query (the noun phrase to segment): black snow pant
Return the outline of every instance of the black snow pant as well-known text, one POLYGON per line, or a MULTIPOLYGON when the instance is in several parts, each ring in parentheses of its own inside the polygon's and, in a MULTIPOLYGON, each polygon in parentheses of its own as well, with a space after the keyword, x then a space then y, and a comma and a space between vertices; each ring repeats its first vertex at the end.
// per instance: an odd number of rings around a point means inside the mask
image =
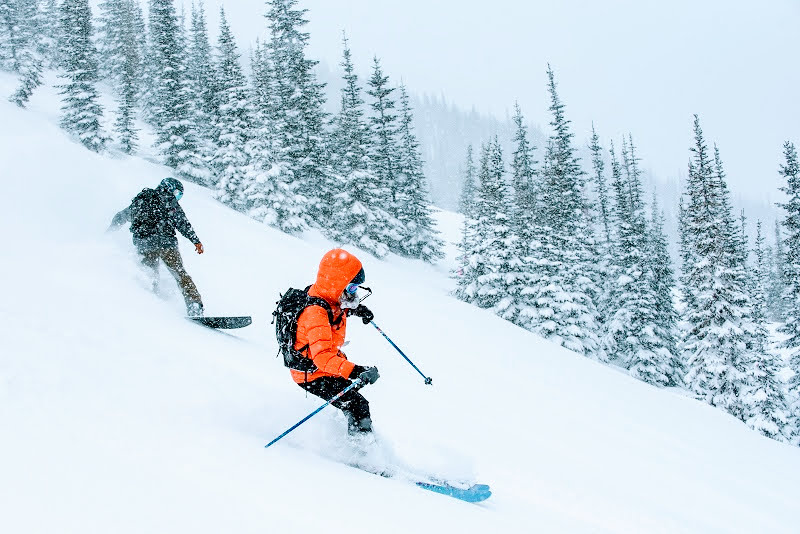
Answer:
POLYGON ((160 248, 162 249, 139 250, 141 262, 151 273, 153 281, 153 290, 157 292, 159 283, 158 266, 159 259, 163 261, 168 270, 172 275, 180 287, 188 310, 192 304, 196 304, 203 308, 202 300, 195 284, 184 268, 179 250, 176 248, 160 248))
MULTIPOLYGON (((356 390, 352 389, 330 404, 341 410, 348 419, 348 427, 351 432, 366 431, 371 431, 371 420, 368 400, 356 390)), ((340 377, 325 376, 309 382, 297 383, 301 388, 327 401, 350 385, 353 381, 340 377)))

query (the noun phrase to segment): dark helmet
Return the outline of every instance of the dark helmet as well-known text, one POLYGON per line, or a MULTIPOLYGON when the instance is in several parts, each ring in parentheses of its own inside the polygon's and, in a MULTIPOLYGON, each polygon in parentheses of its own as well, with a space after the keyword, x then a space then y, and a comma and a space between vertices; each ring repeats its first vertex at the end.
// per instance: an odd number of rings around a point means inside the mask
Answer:
POLYGON ((175 191, 179 191, 182 193, 184 189, 183 185, 180 181, 176 179, 171 177, 167 177, 160 182, 159 187, 160 188, 167 192, 174 193, 175 191))

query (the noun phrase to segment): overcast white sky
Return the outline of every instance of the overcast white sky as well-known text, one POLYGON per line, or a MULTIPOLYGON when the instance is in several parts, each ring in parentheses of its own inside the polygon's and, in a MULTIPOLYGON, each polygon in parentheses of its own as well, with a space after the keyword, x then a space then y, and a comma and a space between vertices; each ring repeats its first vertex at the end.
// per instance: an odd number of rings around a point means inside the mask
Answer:
MULTIPOLYGON (((300 5, 309 9, 310 55, 335 67, 341 58, 341 31, 346 29, 359 70, 366 71, 374 54, 380 57, 388 74, 397 81, 401 76, 412 91, 442 94, 460 106, 504 116, 518 99, 529 120, 547 127, 546 64, 551 63, 579 143, 587 140, 593 120, 604 141, 632 132, 645 165, 665 181, 685 175, 691 141, 692 113, 699 113, 707 139, 718 142, 735 194, 776 198, 783 140, 800 141, 800 72, 798 65, 800 18, 800 0, 603 0, 530 1, 418 0, 388 1, 362 0, 300 0, 300 5)), ((245 44, 264 34, 264 2, 225 0, 232 28, 245 44)), ((219 0, 205 0, 212 28, 215 33, 219 0)))

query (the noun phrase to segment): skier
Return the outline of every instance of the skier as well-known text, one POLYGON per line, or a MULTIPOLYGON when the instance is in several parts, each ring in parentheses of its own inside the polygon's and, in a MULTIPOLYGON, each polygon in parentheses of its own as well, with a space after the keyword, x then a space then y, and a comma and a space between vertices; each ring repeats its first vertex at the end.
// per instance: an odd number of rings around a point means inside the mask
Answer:
MULTIPOLYGON (((375 316, 357 297, 359 286, 365 282, 365 274, 361 262, 353 255, 342 249, 334 249, 325 254, 320 263, 316 281, 308 290, 308 296, 323 298, 331 308, 331 316, 323 307, 312 305, 305 308, 298 318, 295 349, 313 360, 316 370, 310 373, 291 369, 291 376, 301 388, 327 401, 350 385, 353 379, 360 378, 364 384, 373 384, 380 376, 376 367, 366 367, 354 364, 340 350, 345 341, 347 316, 354 315, 361 318, 364 324, 368 324, 375 316)), ((372 431, 372 423, 368 401, 354 388, 332 403, 346 415, 348 422, 348 430, 350 434, 368 433, 372 431)))
POLYGON ((203 316, 203 302, 193 281, 184 269, 175 233, 176 229, 194 244, 197 253, 202 254, 204 249, 178 202, 183 194, 183 184, 175 178, 167 177, 162 180, 156 189, 145 188, 134 198, 129 206, 115 215, 108 230, 114 230, 129 221, 133 242, 140 256, 140 261, 152 275, 153 292, 157 291, 159 283, 158 260, 162 260, 179 285, 183 294, 189 316, 203 316))

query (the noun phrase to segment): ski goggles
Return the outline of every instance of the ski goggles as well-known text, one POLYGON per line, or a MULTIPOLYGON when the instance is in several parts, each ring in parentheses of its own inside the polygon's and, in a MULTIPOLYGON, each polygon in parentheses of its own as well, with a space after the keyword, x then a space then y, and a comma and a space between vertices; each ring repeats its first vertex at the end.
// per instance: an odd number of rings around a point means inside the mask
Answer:
POLYGON ((351 283, 346 286, 345 291, 347 294, 351 295, 355 295, 355 294, 358 290, 360 286, 356 283, 351 283))
POLYGON ((181 199, 183 195, 183 191, 179 190, 180 189, 175 189, 173 192, 174 195, 177 201, 181 199))

